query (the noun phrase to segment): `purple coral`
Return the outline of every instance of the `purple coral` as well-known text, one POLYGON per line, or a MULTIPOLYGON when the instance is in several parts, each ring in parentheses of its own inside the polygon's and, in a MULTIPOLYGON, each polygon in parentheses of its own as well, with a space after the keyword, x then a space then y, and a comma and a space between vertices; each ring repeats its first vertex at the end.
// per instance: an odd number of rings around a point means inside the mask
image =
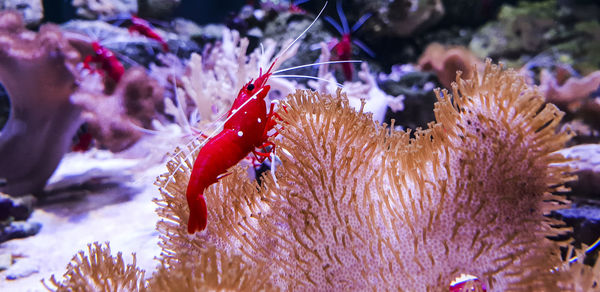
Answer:
POLYGON ((63 156, 68 151, 72 138, 80 124, 79 118, 80 109, 70 102, 70 96, 76 88, 75 77, 72 70, 79 59, 79 55, 65 40, 57 26, 50 24, 43 25, 37 33, 25 29, 21 16, 14 12, 5 12, 0 15, 0 81, 6 89, 10 97, 11 108, 9 118, 0 135, 0 178, 6 179, 6 185, 0 187, 0 191, 13 195, 20 195, 41 191, 63 156))

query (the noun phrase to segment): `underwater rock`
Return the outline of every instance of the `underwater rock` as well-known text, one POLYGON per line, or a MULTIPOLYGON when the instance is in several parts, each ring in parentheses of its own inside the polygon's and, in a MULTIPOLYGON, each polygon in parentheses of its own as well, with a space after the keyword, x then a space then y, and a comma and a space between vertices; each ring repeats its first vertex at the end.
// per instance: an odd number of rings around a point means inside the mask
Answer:
POLYGON ((23 17, 26 26, 31 27, 35 27, 40 24, 40 23, 44 17, 44 10, 42 4, 42 0, 3 0, 1 4, 2 4, 2 9, 7 10, 15 10, 19 12, 23 17))
MULTIPOLYGON (((126 28, 113 25, 100 20, 92 21, 72 20, 61 25, 62 29, 67 32, 70 43, 78 49, 83 56, 91 55, 93 51, 91 47, 92 42, 97 41, 103 46, 116 53, 122 59, 126 57, 124 65, 129 66, 139 65, 146 66, 155 60, 155 51, 162 51, 160 43, 140 35, 130 33, 126 28)), ((170 41, 164 36, 165 41, 170 41)), ((162 31, 158 33, 163 36, 162 31)))
POLYGON ((537 52, 547 47, 550 41, 555 39, 557 35, 556 29, 556 0, 548 0, 539 2, 521 2, 517 7, 509 5, 503 5, 499 13, 498 21, 488 23, 481 28, 474 36, 470 44, 470 49, 476 53, 480 58, 487 57, 497 58, 507 56, 517 56, 524 53, 530 53, 537 52))
POLYGON ((9 268, 12 264, 13 258, 12 260, 12 255, 9 253, 0 253, 0 271, 3 271, 9 268))
MULTIPOLYGON (((209 24, 201 26, 192 21, 186 19, 180 18, 176 18, 172 23, 174 32, 178 35, 179 38, 189 39, 194 41, 198 44, 204 44, 208 42, 213 42, 222 39, 223 35, 223 30, 228 28, 222 24, 209 24)), ((195 51, 197 52, 201 51, 199 46, 195 51)))
POLYGON ((384 80, 379 82, 381 89, 392 96, 396 96, 400 95, 404 96, 403 103, 404 106, 401 112, 388 108, 385 115, 384 122, 390 124, 393 118, 395 121, 395 125, 413 129, 420 127, 425 128, 429 122, 433 121, 435 117, 433 112, 434 104, 437 100, 432 90, 435 87, 440 85, 435 83, 436 79, 435 75, 431 73, 415 71, 404 74, 396 80, 390 79, 384 80))
POLYGON ((94 19, 126 15, 137 12, 137 0, 73 0, 72 4, 76 11, 76 15, 81 18, 88 19, 94 19))
POLYGON ((31 196, 31 195, 15 198, 5 194, 0 193, 0 221, 13 220, 27 220, 33 211, 33 207, 36 201, 35 197, 31 196))
MULTIPOLYGON (((321 20, 317 20, 313 26, 300 40, 297 54, 282 64, 280 68, 286 68, 301 65, 310 64, 318 61, 320 52, 318 44, 322 42, 327 42, 335 37, 324 28, 324 24, 321 20)), ((272 39, 281 44, 288 40, 292 40, 299 36, 306 27, 313 21, 315 16, 311 15, 301 15, 288 12, 282 12, 273 20, 268 22, 263 32, 263 37, 272 39)), ((296 69, 293 74, 314 76, 317 67, 310 68, 296 69)))
POLYGON ((495 17, 501 4, 508 1, 502 0, 486 0, 482 1, 462 0, 442 0, 445 10, 445 14, 441 22, 441 25, 456 25, 473 27, 474 26, 478 26, 495 17))
POLYGON ((181 0, 137 0, 139 8, 138 10, 138 14, 143 17, 158 19, 165 19, 172 15, 175 8, 180 4, 181 0))
POLYGON ((533 55, 544 54, 552 56, 556 63, 567 63, 583 74, 587 74, 598 69, 600 62, 600 26, 597 17, 600 6, 596 1, 567 1, 545 0, 543 1, 521 1, 515 6, 505 4, 501 7, 497 21, 487 23, 476 32, 469 46, 479 57, 506 58, 515 62, 514 67, 528 61, 533 55))
POLYGON ((561 150, 560 152, 568 158, 575 159, 568 163, 579 177, 578 181, 571 182, 567 184, 572 188, 572 195, 581 198, 600 198, 600 144, 583 144, 561 150))
POLYGON ((392 1, 384 0, 379 0, 375 1, 369 0, 358 0, 353 2, 353 5, 346 8, 347 11, 356 11, 357 15, 357 19, 362 15, 369 13, 374 13, 371 20, 365 24, 365 32, 374 37, 379 36, 406 37, 411 36, 436 24, 441 20, 445 13, 445 9, 441 0, 422 1, 396 0, 392 1))
POLYGON ((569 226, 573 227, 573 233, 572 235, 575 242, 578 245, 582 243, 589 246, 597 240, 600 236, 600 205, 597 201, 595 205, 584 204, 580 204, 567 209, 558 210, 553 212, 553 217, 558 217, 558 219, 563 220, 569 226))
MULTIPOLYGON (((127 68, 136 65, 147 67, 152 63, 157 61, 156 55, 163 52, 162 44, 159 42, 136 33, 130 33, 127 28, 114 25, 99 20, 93 21, 72 20, 61 25, 61 27, 66 33, 71 44, 79 50, 81 54, 85 56, 93 53, 91 46, 92 42, 97 41, 103 46, 109 49, 115 53, 127 68)), ((188 57, 193 52, 200 50, 197 44, 193 41, 189 39, 189 35, 170 32, 169 27, 162 29, 156 26, 152 28, 168 45, 171 52, 176 52, 177 56, 188 57)))
POLYGON ((4 226, 0 225, 0 243, 11 239, 22 238, 34 235, 38 233, 42 227, 41 223, 36 222, 14 221, 4 226))

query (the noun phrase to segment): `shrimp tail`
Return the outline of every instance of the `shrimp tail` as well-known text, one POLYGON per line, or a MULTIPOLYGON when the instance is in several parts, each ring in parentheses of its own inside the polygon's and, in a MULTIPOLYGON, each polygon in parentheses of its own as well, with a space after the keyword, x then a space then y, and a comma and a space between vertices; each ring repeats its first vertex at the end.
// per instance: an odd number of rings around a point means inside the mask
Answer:
POLYGON ((188 205, 190 209, 188 224, 188 233, 191 234, 195 233, 197 231, 201 231, 205 229, 207 225, 207 206, 203 194, 198 194, 192 198, 188 197, 188 205))

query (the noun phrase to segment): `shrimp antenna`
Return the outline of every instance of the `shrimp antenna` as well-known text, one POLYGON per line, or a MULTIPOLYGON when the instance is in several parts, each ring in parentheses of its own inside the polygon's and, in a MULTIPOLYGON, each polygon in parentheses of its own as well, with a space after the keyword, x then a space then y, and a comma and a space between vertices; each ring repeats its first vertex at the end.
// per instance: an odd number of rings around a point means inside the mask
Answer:
POLYGON ((314 25, 325 9, 328 3, 328 1, 326 1, 323 7, 315 18, 309 26, 293 41, 283 50, 279 52, 277 56, 274 58, 276 61, 290 49, 300 38, 304 36, 309 29, 314 25))
POLYGON ((332 64, 345 63, 361 63, 364 61, 358 60, 343 60, 341 61, 333 61, 319 62, 308 64, 291 67, 274 71, 273 74, 276 74, 284 72, 302 68, 310 67, 318 65, 332 64))
POLYGON ((327 79, 319 77, 314 76, 302 75, 272 75, 273 78, 304 78, 317 80, 335 84, 338 87, 343 88, 343 85, 340 83, 327 79))
MULTIPOLYGON (((585 254, 586 254, 592 251, 597 247, 600 246, 600 236, 594 243, 585 250, 585 254)), ((578 257, 576 256, 570 259, 569 258, 569 263, 572 263, 578 260, 578 257)))

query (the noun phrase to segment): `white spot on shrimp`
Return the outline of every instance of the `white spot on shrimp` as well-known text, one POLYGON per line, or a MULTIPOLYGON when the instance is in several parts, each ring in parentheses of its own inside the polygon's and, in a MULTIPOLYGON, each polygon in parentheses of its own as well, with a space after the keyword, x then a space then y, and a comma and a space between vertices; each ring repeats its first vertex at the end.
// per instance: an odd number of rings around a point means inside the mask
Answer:
POLYGON ((261 123, 263 121, 259 118, 257 119, 258 123, 261 123))
POLYGON ((244 114, 247 114, 247 111, 244 111, 244 114))
POLYGON ((238 136, 241 137, 243 136, 243 132, 242 131, 238 131, 238 136))

